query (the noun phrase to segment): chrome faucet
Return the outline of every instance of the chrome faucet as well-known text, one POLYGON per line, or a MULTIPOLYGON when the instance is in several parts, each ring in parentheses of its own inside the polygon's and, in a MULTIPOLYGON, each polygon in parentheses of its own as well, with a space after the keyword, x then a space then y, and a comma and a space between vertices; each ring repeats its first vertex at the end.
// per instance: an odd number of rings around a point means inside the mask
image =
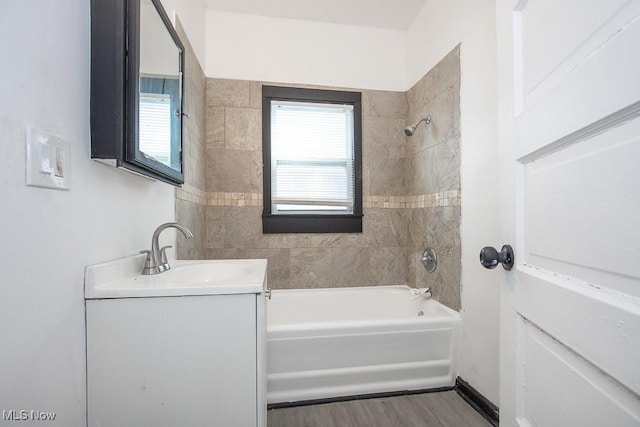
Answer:
POLYGON ((427 288, 411 288, 410 290, 411 294, 415 296, 419 296, 421 295, 425 297, 426 299, 430 299, 432 296, 431 292, 430 287, 425 287, 427 288))
POLYGON ((156 228, 152 237, 152 245, 151 250, 139 251, 147 255, 147 256, 142 273, 144 275, 151 275, 158 274, 170 269, 166 254, 166 249, 173 247, 171 246, 159 247, 159 237, 162 231, 168 228, 175 228, 180 231, 188 239, 193 237, 192 232, 186 227, 178 223, 173 222, 169 223, 165 223, 156 228))

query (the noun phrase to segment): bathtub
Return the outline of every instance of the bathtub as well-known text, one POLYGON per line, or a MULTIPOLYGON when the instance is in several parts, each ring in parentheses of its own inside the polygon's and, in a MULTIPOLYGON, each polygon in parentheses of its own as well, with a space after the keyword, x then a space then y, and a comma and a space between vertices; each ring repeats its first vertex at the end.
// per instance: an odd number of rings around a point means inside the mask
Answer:
POLYGON ((267 305, 267 402, 272 404, 396 392, 422 390, 454 386, 457 369, 460 333, 460 317, 458 313, 423 295, 416 295, 407 286, 377 286, 373 287, 313 289, 273 290, 267 305))

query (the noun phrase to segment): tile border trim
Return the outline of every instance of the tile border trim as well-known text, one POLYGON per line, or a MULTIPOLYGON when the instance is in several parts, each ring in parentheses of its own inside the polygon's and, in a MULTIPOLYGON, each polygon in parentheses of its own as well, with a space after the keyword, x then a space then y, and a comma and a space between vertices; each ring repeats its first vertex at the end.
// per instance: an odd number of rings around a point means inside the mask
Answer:
POLYGON ((410 208, 426 208, 446 206, 461 206, 461 194, 460 190, 450 190, 439 192, 408 196, 364 196, 364 208, 381 208, 385 209, 410 208))
MULTIPOLYGON (((461 206, 461 194, 460 190, 450 190, 446 191, 410 196, 363 196, 363 208, 393 209, 410 208, 427 208, 453 206, 461 206)), ((184 200, 202 205, 211 206, 236 206, 259 207, 263 207, 263 197, 262 193, 241 192, 206 192, 195 187, 186 184, 181 188, 176 189, 176 199, 184 200)))

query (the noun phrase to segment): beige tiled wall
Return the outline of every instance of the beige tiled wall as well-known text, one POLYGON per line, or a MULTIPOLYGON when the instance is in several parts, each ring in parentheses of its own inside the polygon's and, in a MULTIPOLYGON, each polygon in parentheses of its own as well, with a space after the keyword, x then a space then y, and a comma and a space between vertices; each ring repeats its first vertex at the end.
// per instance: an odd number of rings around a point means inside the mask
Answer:
POLYGON ((408 257, 409 261, 408 281, 413 285, 431 287, 434 298, 456 310, 460 309, 460 287, 461 261, 460 228, 461 203, 460 182, 460 104, 459 99, 460 83, 459 45, 407 92, 409 108, 409 122, 414 123, 429 113, 432 119, 430 126, 421 125, 412 137, 407 139, 407 159, 408 191, 410 195, 435 194, 440 195, 435 203, 430 203, 410 209, 409 229, 410 237, 408 257), (419 261, 425 247, 433 247, 438 257, 438 266, 435 272, 429 274, 419 261))
MULTIPOLYGON (((204 165, 204 188, 196 184, 181 189, 179 198, 190 200, 205 210, 204 257, 212 259, 237 258, 265 258, 269 260, 268 278, 271 289, 404 284, 433 287, 434 296, 453 308, 459 309, 460 253, 459 226, 460 222, 459 97, 459 49, 458 47, 407 93, 363 90, 363 234, 262 234, 261 82, 220 79, 206 79, 204 165), (436 273, 428 274, 418 261, 425 246, 433 246, 441 259, 436 273), (411 139, 402 132, 404 127, 426 114, 431 114, 433 122, 429 127, 421 126, 411 139)), ((188 209, 185 218, 198 210, 188 209)))
MULTIPOLYGON (((407 284, 406 244, 408 235, 404 222, 399 217, 402 210, 380 207, 366 207, 362 234, 286 234, 266 235, 262 233, 262 150, 261 103, 262 83, 236 80, 207 79, 206 173, 207 209, 206 218, 207 234, 205 246, 207 258, 233 258, 260 257, 269 259, 269 283, 272 288, 351 286, 387 284, 407 284)), ((406 187, 404 172, 404 137, 399 137, 399 147, 396 129, 402 128, 406 118, 406 98, 404 93, 364 91, 363 96, 363 143, 364 173, 363 192, 365 196, 378 195, 387 197, 404 194, 406 187), (371 169, 381 169, 384 173, 370 174, 371 169)))
POLYGON ((179 36, 185 47, 185 77, 184 112, 189 115, 184 121, 183 135, 184 141, 185 183, 181 189, 176 189, 176 221, 187 226, 195 234, 192 239, 184 239, 181 234, 177 232, 178 238, 176 256, 181 259, 202 259, 205 255, 205 239, 206 231, 205 224, 206 198, 204 198, 206 162, 204 154, 205 126, 205 86, 206 78, 180 22, 177 20, 176 26, 179 36))

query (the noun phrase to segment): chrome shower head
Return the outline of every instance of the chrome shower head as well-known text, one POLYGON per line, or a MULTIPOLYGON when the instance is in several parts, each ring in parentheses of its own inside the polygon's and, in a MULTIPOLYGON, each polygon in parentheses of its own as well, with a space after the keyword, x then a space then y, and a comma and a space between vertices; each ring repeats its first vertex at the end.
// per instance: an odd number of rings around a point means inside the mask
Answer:
POLYGON ((419 120, 416 124, 406 127, 404 130, 405 135, 409 137, 413 136, 414 133, 416 129, 421 122, 425 122, 427 125, 430 124, 431 120, 431 116, 429 115, 419 120))
POLYGON ((409 137, 413 136, 413 132, 414 133, 417 126, 415 125, 411 126, 409 126, 404 129, 404 131, 405 135, 409 137))

